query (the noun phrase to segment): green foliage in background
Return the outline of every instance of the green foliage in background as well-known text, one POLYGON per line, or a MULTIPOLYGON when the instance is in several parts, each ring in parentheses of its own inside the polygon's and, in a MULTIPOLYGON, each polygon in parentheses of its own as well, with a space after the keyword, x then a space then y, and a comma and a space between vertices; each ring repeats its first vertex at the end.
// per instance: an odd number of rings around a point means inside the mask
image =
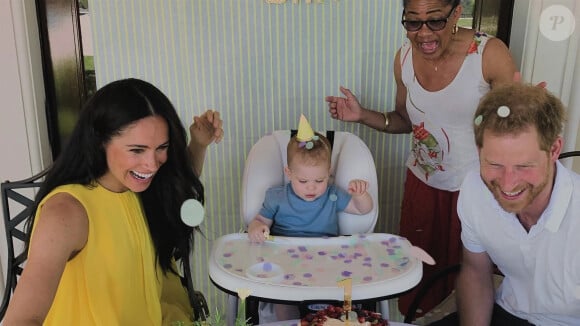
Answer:
MULTIPOLYGON (((226 320, 224 316, 216 309, 215 314, 211 315, 207 320, 203 321, 185 322, 181 321, 173 322, 171 326, 226 326, 226 320)), ((248 320, 244 320, 244 316, 238 316, 235 321, 235 326, 249 326, 252 324, 248 324, 248 320)))
POLYGON ((473 17, 473 15, 475 7, 475 0, 462 0, 461 5, 462 3, 463 9, 463 15, 465 15, 473 17))
POLYGON ((87 9, 87 11, 89 7, 88 0, 78 0, 79 8, 87 9))
POLYGON ((84 65, 84 69, 89 71, 93 71, 95 70, 94 63, 94 56, 85 56, 83 57, 84 65))

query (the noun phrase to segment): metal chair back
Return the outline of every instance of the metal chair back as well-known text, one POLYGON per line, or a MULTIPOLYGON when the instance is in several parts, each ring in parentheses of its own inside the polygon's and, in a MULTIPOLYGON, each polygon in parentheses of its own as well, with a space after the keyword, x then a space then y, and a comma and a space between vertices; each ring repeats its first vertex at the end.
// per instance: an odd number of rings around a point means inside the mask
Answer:
POLYGON ((27 256, 25 249, 26 233, 26 225, 32 213, 36 191, 42 184, 43 179, 47 172, 47 169, 38 174, 27 179, 16 181, 5 181, 0 184, 0 194, 2 202, 4 226, 7 244, 7 257, 5 287, 1 306, 0 307, 0 320, 2 320, 6 311, 9 301, 17 283, 18 279, 22 272, 27 256))

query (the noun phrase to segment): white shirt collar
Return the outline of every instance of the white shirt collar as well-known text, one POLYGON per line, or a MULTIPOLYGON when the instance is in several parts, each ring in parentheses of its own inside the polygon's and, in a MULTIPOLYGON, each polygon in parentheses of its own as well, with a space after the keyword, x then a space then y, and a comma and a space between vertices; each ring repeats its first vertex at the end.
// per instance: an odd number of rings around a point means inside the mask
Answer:
POLYGON ((549 203, 548 205, 542 214, 542 217, 546 219, 545 228, 553 233, 557 232, 565 216, 567 210, 572 199, 572 195, 573 187, 571 177, 569 172, 558 160, 556 163, 556 176, 553 189, 551 194, 549 203))

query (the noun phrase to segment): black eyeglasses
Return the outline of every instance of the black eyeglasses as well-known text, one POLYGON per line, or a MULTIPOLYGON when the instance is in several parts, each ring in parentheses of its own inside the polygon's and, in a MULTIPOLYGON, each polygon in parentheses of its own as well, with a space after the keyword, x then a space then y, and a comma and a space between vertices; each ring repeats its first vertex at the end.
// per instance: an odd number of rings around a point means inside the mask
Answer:
POLYGON ((448 22, 449 18, 454 11, 456 7, 455 5, 449 13, 445 18, 428 20, 424 21, 418 20, 404 20, 405 12, 403 11, 402 19, 401 22, 404 27, 407 31, 412 32, 419 31, 422 27, 424 23, 431 31, 439 31, 445 28, 447 22, 448 22))

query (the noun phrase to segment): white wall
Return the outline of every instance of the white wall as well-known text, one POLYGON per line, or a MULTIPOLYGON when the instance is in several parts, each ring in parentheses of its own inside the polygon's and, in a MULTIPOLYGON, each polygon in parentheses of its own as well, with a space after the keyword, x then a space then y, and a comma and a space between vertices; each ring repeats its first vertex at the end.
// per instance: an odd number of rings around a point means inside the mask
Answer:
POLYGON ((210 307, 221 308, 226 303, 225 296, 209 279, 206 262, 210 256, 211 240, 220 235, 238 232, 242 226, 239 192, 245 158, 251 147, 260 137, 275 130, 295 128, 301 113, 306 115, 315 130, 349 131, 359 136, 369 147, 376 162, 381 199, 378 203, 380 214, 375 230, 379 232, 397 232, 405 170, 404 163, 409 151, 409 135, 386 135, 358 124, 340 122, 329 117, 323 96, 339 93, 339 85, 347 86, 358 95, 363 105, 384 110, 393 106, 395 85, 392 69, 394 56, 405 35, 400 22, 400 2, 391 0, 330 0, 322 2, 287 1, 283 4, 270 4, 262 0, 181 1, 139 0, 95 0, 89 2, 92 27, 97 88, 119 78, 132 77, 143 78, 159 87, 173 102, 185 125, 206 108, 218 109, 224 122, 225 135, 221 143, 208 149, 202 180, 204 184, 206 217, 201 227, 208 238, 196 237, 193 267, 195 286, 204 293, 210 307))
MULTIPOLYGON (((0 84, 0 96, 2 100, 0 112, 0 152, 2 156, 0 163, 0 181, 21 179, 31 176, 40 171, 50 160, 50 153, 46 128, 46 121, 44 111, 44 101, 45 97, 43 85, 40 50, 34 0, 1 0, 0 5, 0 61, 1 65, 0 84)), ((4 239, 0 243, 0 264, 4 265, 6 260, 6 245, 4 239)), ((0 283, 0 289, 4 286, 5 265, 1 267, 2 277, 0 283)), ((4 234, 3 223, 0 223, 0 234, 4 234)))
MULTIPOLYGON (((561 98, 568 109, 568 119, 564 132, 565 145, 563 150, 568 151, 580 149, 580 135, 578 131, 580 122, 580 53, 578 52, 580 40, 580 5, 577 0, 516 0, 515 4, 510 43, 510 48, 526 82, 536 83, 546 80, 548 89, 561 98), (557 35, 569 35, 569 37, 557 40, 549 33, 542 33, 540 26, 549 19, 559 19, 552 15, 542 16, 547 10, 553 9, 555 5, 565 6, 574 17, 561 16, 566 20, 560 24, 550 25, 552 32, 563 33, 557 35), (568 34, 566 28, 572 26, 576 26, 572 33, 568 34)), ((580 171, 580 160, 576 161, 574 167, 575 171, 580 171)), ((554 20, 549 20, 548 22, 553 24, 554 20)), ((556 14, 565 12, 555 11, 556 14)))

